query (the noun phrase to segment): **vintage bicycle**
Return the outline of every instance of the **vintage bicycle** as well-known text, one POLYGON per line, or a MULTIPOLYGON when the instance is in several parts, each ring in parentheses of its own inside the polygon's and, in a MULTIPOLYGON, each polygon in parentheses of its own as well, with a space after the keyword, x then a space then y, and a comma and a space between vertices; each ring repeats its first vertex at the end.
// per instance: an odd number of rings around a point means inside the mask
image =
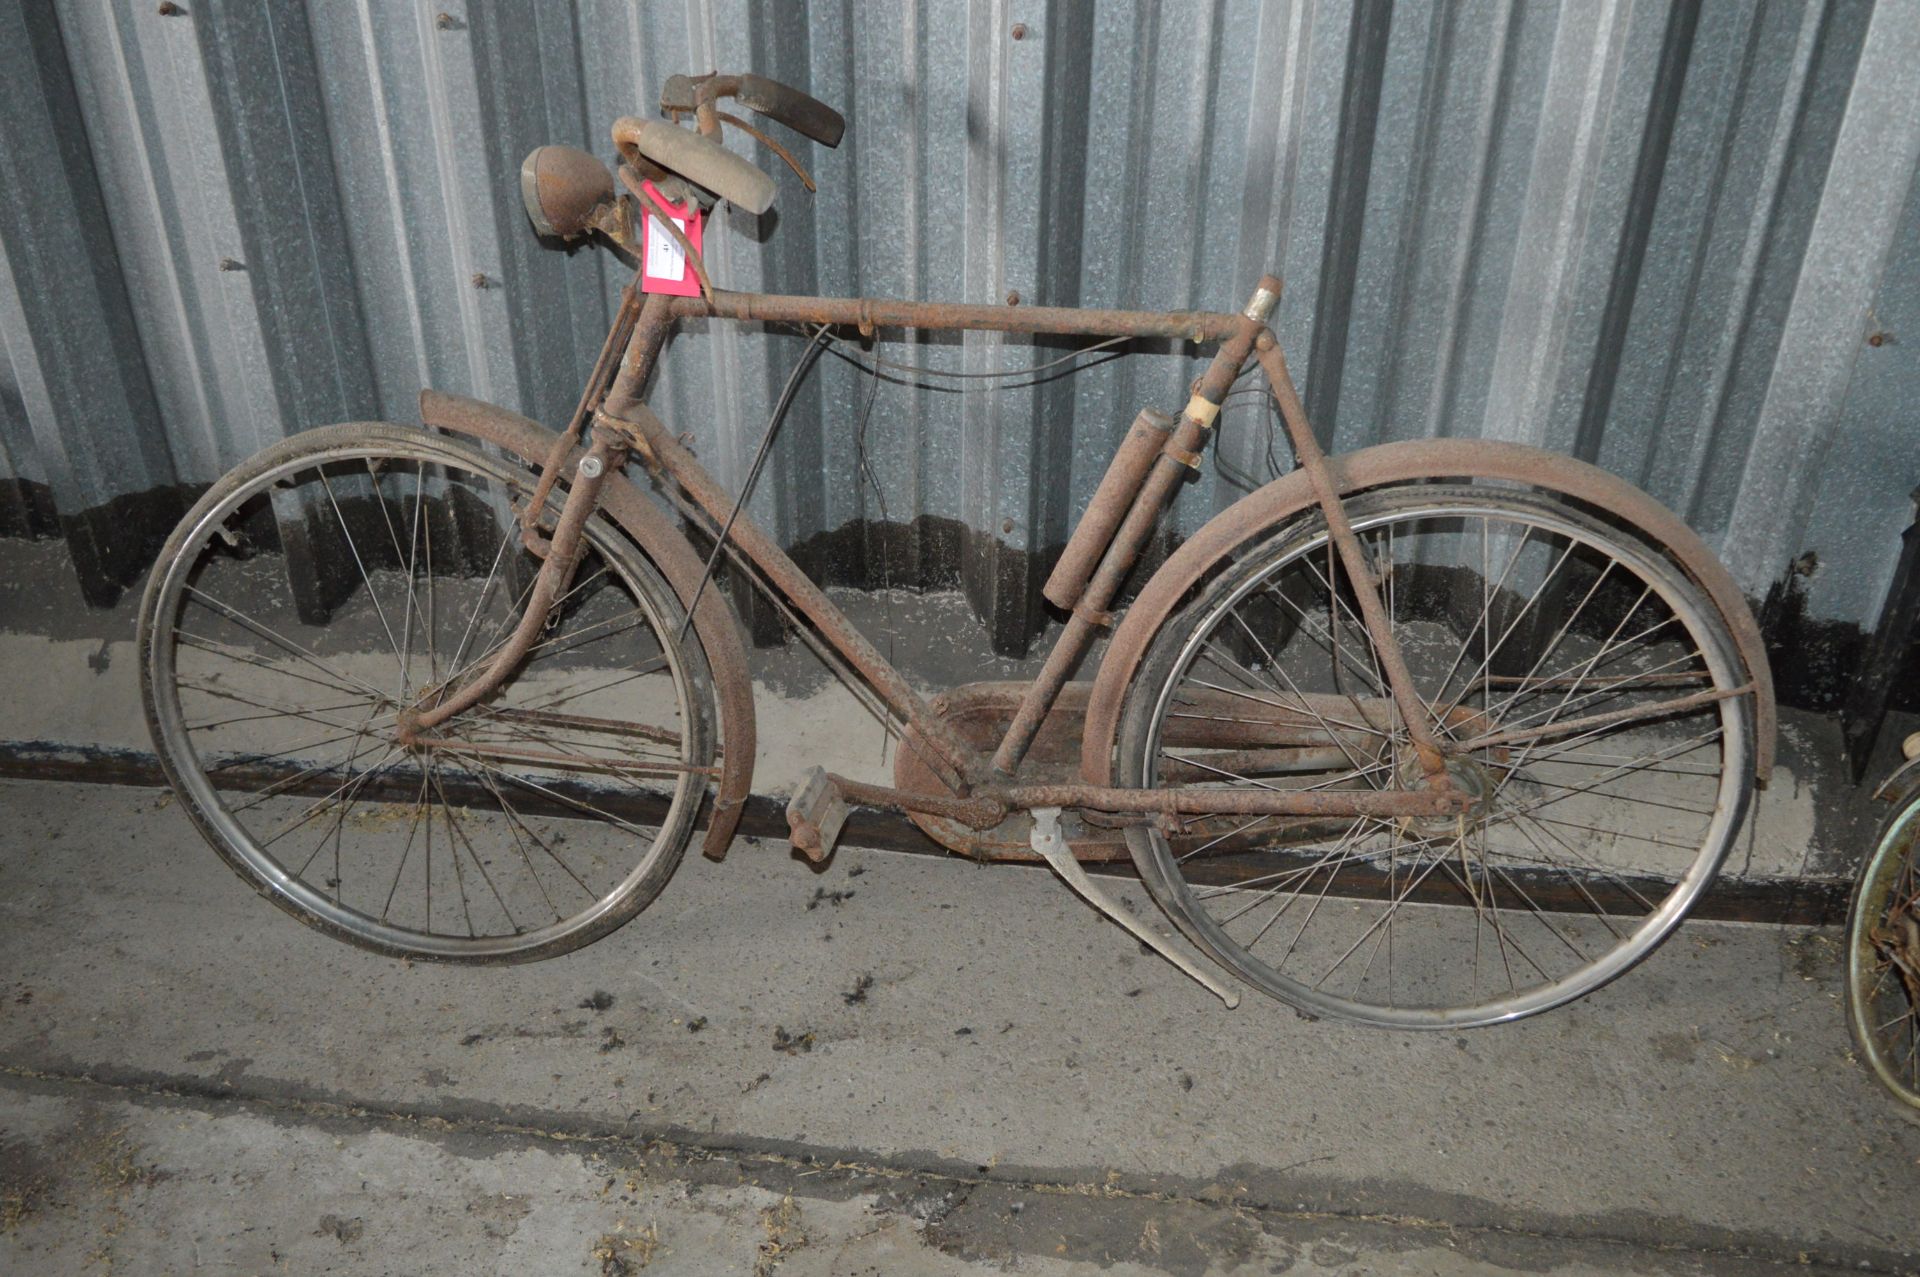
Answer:
POLYGON ((191 509, 165 548, 144 598, 139 642, 146 706, 160 757, 187 813, 229 865, 277 905, 325 933, 386 954, 465 963, 543 959, 603 937, 656 899, 703 820, 705 853, 725 855, 752 789, 757 734, 745 651, 716 569, 751 579, 880 708, 901 740, 890 786, 813 772, 787 807, 794 846, 816 861, 832 852, 850 804, 903 811, 946 848, 980 860, 1045 861, 1232 1004, 1238 996, 1180 944, 1116 907, 1079 865, 1127 860, 1190 944, 1243 981, 1310 1014, 1414 1029, 1496 1024, 1560 1005, 1628 970, 1673 931, 1714 877, 1773 758, 1774 701, 1761 639, 1739 590, 1699 537, 1642 491, 1581 461, 1506 443, 1438 438, 1325 455, 1268 322, 1282 285, 1264 276, 1239 313, 1111 311, 760 295, 716 289, 676 213, 719 200, 761 214, 776 192, 770 175, 720 143, 732 125, 802 172, 788 149, 725 107, 735 102, 826 147, 840 142, 842 117, 804 93, 752 75, 672 78, 658 118, 615 122, 618 176, 585 151, 541 147, 521 173, 529 217, 540 232, 644 254, 674 248, 699 285, 684 297, 628 286, 572 421, 558 435, 501 407, 427 390, 418 427, 363 422, 310 430, 267 449, 225 476, 191 509), (921 695, 742 507, 707 471, 645 398, 676 324, 802 325, 814 348, 908 328, 1157 340, 1214 351, 1177 413, 1144 410, 1129 428, 1043 590, 1065 619, 1037 677, 921 695), (1209 521, 1127 597, 1130 576, 1242 375, 1264 377, 1298 464, 1209 521))

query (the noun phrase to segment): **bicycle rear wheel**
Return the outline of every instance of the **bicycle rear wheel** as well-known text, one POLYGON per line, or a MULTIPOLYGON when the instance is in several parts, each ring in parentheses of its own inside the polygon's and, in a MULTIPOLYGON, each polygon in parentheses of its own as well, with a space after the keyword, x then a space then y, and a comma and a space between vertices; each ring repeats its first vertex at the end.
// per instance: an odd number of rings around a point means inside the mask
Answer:
MULTIPOLYGON (((1559 500, 1518 486, 1409 484, 1357 497, 1347 504, 1434 735, 1450 750, 1450 777, 1477 800, 1467 816, 1416 820, 1210 817, 1127 833, 1148 888, 1194 942, 1260 989, 1307 1012, 1389 1027, 1460 1028, 1511 1020, 1565 1003, 1619 975, 1661 943, 1713 878, 1740 824, 1750 792, 1753 748, 1736 649, 1716 608, 1655 549, 1559 500)), ((1124 784, 1260 790, 1410 789, 1423 777, 1323 519, 1314 513, 1280 530, 1208 585, 1153 639, 1128 698, 1117 762, 1124 784)))
POLYGON ((308 432, 265 451, 224 478, 188 513, 163 552, 143 600, 139 646, 147 714, 162 764, 189 815, 228 864, 277 905, 327 934, 384 953, 444 961, 523 961, 562 953, 606 934, 646 907, 677 867, 705 793, 714 753, 711 680, 698 644, 678 641, 683 610, 664 580, 603 513, 589 519, 580 567, 532 651, 501 689, 408 746, 395 732, 402 709, 433 704, 480 670, 516 625, 539 564, 521 546, 516 509, 530 499, 534 474, 428 431, 381 425, 344 425, 308 432))
POLYGON ((1920 1121, 1920 791, 1908 796, 1883 824, 1855 886, 1846 931, 1847 1020, 1855 1042, 1878 1079, 1901 1101, 1907 1116, 1920 1121))

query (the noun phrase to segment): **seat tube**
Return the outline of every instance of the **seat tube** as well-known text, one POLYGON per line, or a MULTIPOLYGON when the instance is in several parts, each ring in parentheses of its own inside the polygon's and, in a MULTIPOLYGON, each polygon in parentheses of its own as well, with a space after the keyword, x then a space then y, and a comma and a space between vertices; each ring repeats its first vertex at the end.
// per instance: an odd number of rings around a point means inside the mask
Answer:
POLYGON ((1249 304, 1194 387, 1188 404, 1129 508, 1038 675, 1028 687, 991 763, 995 774, 1005 779, 1014 776, 1058 695, 1100 629, 1112 622, 1108 608, 1187 472, 1196 469, 1222 400, 1244 367, 1280 294, 1281 282, 1264 275, 1249 304))

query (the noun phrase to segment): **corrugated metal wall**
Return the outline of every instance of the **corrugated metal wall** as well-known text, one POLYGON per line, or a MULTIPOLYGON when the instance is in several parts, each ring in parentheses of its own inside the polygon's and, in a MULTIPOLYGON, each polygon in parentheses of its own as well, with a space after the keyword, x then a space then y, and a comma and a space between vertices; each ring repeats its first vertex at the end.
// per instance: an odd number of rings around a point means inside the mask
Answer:
MULTIPOLYGON (((537 244, 518 209, 516 165, 533 144, 568 140, 606 154, 606 123, 655 102, 664 77, 681 70, 758 70, 843 108, 851 126, 838 152, 801 144, 820 195, 783 174, 777 212, 709 235, 715 277, 732 288, 1069 305, 1235 309, 1264 268, 1289 281, 1278 324, 1321 430, 1340 447, 1441 433, 1525 440, 1591 459, 1643 485, 1702 529, 1757 598, 1808 548, 1819 557, 1804 598, 1813 616, 1872 623, 1920 475, 1920 192, 1920 0, 1753 3, 1749 0, 1216 0, 1209 4, 982 0, 751 4, 744 1, 186 0, 0 0, 0 480, 0 524, 67 534, 94 598, 137 572, 185 495, 261 444, 314 424, 372 416, 408 421, 423 383, 481 396, 558 425, 569 411, 625 273, 605 251, 560 252, 537 244)), ((821 543, 862 519, 904 525, 872 564, 846 546, 827 558, 843 576, 959 574, 1004 647, 1035 618, 1036 581, 1138 405, 1178 406, 1195 360, 1165 350, 996 396, 881 388, 860 447, 865 381, 830 359, 798 403, 755 511, 790 544, 821 543), (863 452, 885 498, 860 480, 863 452)), ((740 476, 800 338, 715 327, 681 337, 655 400, 726 480, 740 476)), ((1225 415, 1220 472, 1180 503, 1184 530, 1268 472, 1268 418, 1253 399, 1225 415)), ((974 372, 1052 357, 1059 349, 984 336, 883 346, 882 354, 974 372)))

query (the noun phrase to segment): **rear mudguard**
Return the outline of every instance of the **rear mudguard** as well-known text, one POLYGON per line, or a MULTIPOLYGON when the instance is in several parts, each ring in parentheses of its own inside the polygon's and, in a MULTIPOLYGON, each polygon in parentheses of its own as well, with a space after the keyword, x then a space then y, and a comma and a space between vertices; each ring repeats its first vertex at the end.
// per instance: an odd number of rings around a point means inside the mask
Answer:
MULTIPOLYGON (((1720 610, 1754 689, 1755 761, 1758 783, 1764 786, 1773 771, 1777 718, 1771 674, 1760 632, 1744 596, 1717 557, 1684 522, 1653 498, 1614 475, 1574 458, 1516 444, 1475 440, 1439 439, 1385 444, 1328 460, 1334 480, 1343 495, 1410 480, 1447 476, 1466 476, 1515 481, 1562 495, 1605 512, 1666 552, 1720 610)), ((1194 588, 1251 543, 1315 506, 1307 474, 1296 470, 1246 496, 1208 522, 1155 572, 1119 624, 1099 669, 1088 703, 1081 767, 1086 782, 1111 785, 1116 736, 1127 693, 1152 638, 1194 588)))
MULTIPOLYGON (((713 814, 704 838, 703 853, 714 860, 723 858, 740 820, 751 788, 756 750, 756 727, 751 678, 735 618, 716 590, 707 589, 694 609, 693 626, 707 656, 720 709, 723 751, 713 814)), ((705 567, 675 524, 622 475, 610 475, 600 490, 601 507, 635 542, 671 585, 684 605, 693 598, 705 567)), ((492 443, 533 466, 543 466, 557 436, 531 420, 488 403, 427 389, 421 395, 421 414, 425 425, 492 443)), ((577 448, 570 461, 583 454, 577 448)))

